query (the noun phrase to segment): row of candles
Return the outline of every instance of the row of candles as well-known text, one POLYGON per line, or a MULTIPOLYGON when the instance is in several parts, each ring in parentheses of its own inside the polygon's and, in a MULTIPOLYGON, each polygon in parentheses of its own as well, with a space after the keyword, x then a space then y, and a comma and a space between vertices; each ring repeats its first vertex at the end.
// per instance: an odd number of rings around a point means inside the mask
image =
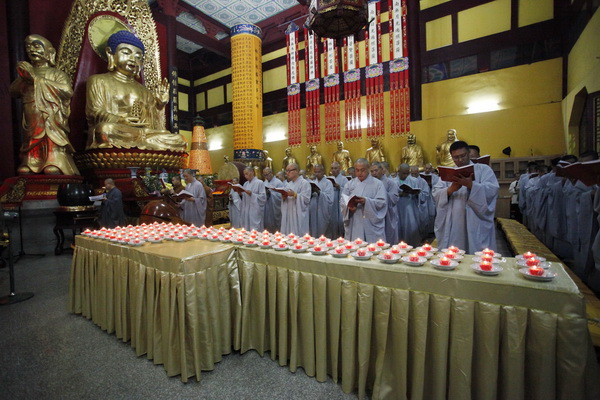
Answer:
MULTIPOLYGON (((156 223, 134 226, 118 227, 113 229, 103 228, 96 230, 85 230, 83 234, 93 238, 102 239, 128 245, 139 246, 146 242, 159 243, 165 240, 184 241, 191 238, 225 242, 265 248, 301 250, 310 248, 316 253, 331 251, 336 254, 343 255, 355 250, 358 257, 366 257, 370 254, 377 254, 383 252, 381 257, 385 260, 394 260, 412 250, 413 247, 402 241, 392 246, 382 240, 370 244, 359 238, 349 241, 342 237, 332 240, 324 236, 315 238, 308 234, 301 236, 291 233, 287 235, 277 232, 273 234, 266 230, 260 233, 255 230, 248 231, 243 228, 239 230, 235 229, 190 226, 168 223, 156 223)), ((433 251, 438 251, 427 243, 416 249, 406 256, 406 260, 416 263, 423 262, 433 257, 433 251)), ((450 266, 453 261, 460 261, 464 252, 455 246, 449 246, 439 257, 438 263, 442 266, 450 266)), ((523 257, 529 267, 530 275, 543 275, 544 271, 540 265, 540 261, 534 253, 526 252, 523 257)), ((490 249, 484 249, 480 258, 479 268, 484 271, 490 271, 494 263, 498 261, 494 258, 495 252, 490 249)))

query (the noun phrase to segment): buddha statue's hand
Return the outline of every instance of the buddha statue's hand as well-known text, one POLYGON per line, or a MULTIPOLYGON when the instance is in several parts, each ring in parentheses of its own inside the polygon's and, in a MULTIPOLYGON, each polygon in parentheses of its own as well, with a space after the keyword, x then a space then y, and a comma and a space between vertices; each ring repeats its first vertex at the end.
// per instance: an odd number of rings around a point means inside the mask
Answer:
POLYGON ((127 125, 135 127, 145 127, 149 124, 143 121, 142 121, 140 117, 125 117, 124 120, 127 124, 127 125))
POLYGON ((17 71, 20 77, 27 80, 33 80, 33 79, 35 75, 34 71, 34 67, 30 63, 25 61, 22 61, 17 64, 17 71))
POLYGON ((169 89, 170 89, 168 80, 164 77, 163 79, 156 89, 155 93, 155 97, 158 105, 160 109, 161 108, 164 107, 169 100, 169 89))

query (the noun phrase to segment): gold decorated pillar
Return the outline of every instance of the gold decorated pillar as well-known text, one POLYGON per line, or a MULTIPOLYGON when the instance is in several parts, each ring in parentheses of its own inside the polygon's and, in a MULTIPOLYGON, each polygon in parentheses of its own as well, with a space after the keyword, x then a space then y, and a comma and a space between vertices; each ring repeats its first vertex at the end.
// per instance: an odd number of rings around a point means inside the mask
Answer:
POLYGON ((248 164, 259 162, 262 158, 263 139, 262 124, 262 52, 261 28, 251 24, 241 24, 231 27, 232 71, 233 117, 233 132, 234 160, 248 164))

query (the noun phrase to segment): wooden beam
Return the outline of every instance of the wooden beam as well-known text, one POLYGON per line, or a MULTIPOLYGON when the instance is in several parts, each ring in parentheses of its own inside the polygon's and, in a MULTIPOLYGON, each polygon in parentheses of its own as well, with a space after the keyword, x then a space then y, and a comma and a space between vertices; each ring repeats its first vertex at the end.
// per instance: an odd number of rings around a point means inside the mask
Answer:
POLYGON ((218 40, 210 37, 184 25, 183 23, 177 22, 176 29, 177 35, 200 45, 216 54, 229 59, 231 58, 231 54, 230 47, 218 40))

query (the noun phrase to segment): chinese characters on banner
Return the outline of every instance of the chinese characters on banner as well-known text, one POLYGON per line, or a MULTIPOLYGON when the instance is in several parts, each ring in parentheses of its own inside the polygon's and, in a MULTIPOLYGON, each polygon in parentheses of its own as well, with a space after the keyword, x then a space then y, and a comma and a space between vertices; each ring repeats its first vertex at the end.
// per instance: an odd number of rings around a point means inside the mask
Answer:
POLYGON ((406 34, 406 14, 407 10, 405 0, 389 0, 390 48, 390 61, 389 65, 390 89, 390 108, 391 136, 407 135, 410 131, 410 103, 408 67, 409 67, 406 34))
POLYGON ((260 158, 263 145, 262 112, 262 44, 260 27, 250 24, 235 25, 231 30, 232 74, 233 141, 234 149, 234 159, 247 159, 260 158))
POLYGON ((288 101, 288 142, 289 146, 297 146, 301 144, 302 135, 301 122, 301 95, 299 79, 298 33, 300 28, 292 21, 286 30, 287 54, 287 59, 288 85, 287 89, 288 101))
POLYGON ((327 143, 338 141, 340 140, 340 105, 339 101, 340 97, 338 55, 338 50, 335 39, 323 39, 325 66, 323 73, 324 79, 325 105, 325 139, 327 143))

